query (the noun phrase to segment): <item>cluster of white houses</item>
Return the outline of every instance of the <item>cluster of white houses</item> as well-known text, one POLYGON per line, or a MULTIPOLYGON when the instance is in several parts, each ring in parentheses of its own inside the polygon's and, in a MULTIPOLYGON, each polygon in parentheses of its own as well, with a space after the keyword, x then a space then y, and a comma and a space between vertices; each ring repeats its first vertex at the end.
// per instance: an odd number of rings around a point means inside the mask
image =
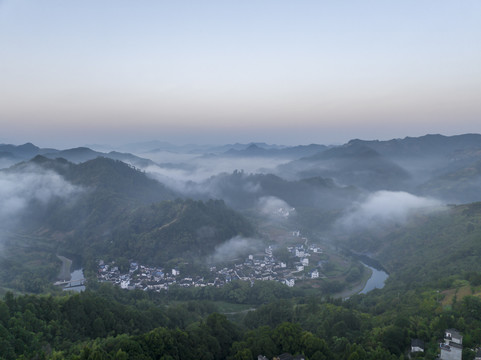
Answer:
POLYGON ((323 264, 316 260, 316 266, 310 266, 308 272, 306 268, 310 263, 310 254, 322 254, 322 249, 315 245, 306 246, 302 245, 288 247, 287 249, 295 261, 290 261, 291 267, 286 263, 275 258, 273 254, 273 246, 268 246, 263 254, 251 255, 242 263, 219 269, 215 266, 210 268, 211 275, 208 279, 190 274, 186 275, 181 273, 178 269, 172 269, 166 272, 163 268, 141 265, 132 261, 128 273, 122 274, 117 266, 99 261, 98 276, 99 281, 109 281, 125 289, 162 290, 167 290, 169 286, 176 285, 183 287, 195 287, 214 286, 219 287, 233 280, 253 281, 279 281, 290 287, 295 285, 296 280, 308 278, 315 279, 321 277, 320 268, 323 264))
MULTIPOLYGON (((319 247, 313 246, 306 248, 302 245, 287 248, 291 255, 298 259, 290 266, 286 263, 275 258, 273 254, 273 246, 266 247, 264 254, 258 255, 249 255, 243 263, 237 264, 229 268, 226 267, 219 270, 215 267, 211 267, 211 272, 215 273, 218 278, 228 282, 235 279, 247 281, 264 281, 268 280, 275 281, 279 281, 291 287, 295 285, 295 281, 298 279, 310 278, 314 279, 320 277, 320 273, 319 268, 315 267, 311 269, 307 274, 304 269, 309 266, 309 260, 310 252, 314 251, 319 254, 323 252, 319 247)), ((317 266, 322 266, 318 262, 317 266)))
POLYGON ((183 287, 189 287, 220 286, 220 281, 207 282, 204 278, 199 276, 195 277, 182 277, 181 273, 178 269, 174 268, 167 272, 162 268, 141 265, 135 262, 131 263, 128 273, 121 273, 118 267, 113 264, 106 264, 100 260, 97 278, 100 281, 105 281, 110 282, 124 289, 132 290, 136 289, 160 291, 163 290, 168 290, 169 286, 175 285, 183 287))

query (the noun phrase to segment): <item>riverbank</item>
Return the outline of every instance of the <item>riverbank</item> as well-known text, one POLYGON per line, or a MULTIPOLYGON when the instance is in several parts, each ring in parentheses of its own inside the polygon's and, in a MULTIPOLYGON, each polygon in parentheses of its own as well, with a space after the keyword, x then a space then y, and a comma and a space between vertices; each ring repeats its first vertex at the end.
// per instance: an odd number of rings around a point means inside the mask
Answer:
POLYGON ((332 295, 333 298, 340 298, 345 299, 350 297, 361 292, 365 287, 367 283, 371 277, 373 273, 372 269, 366 266, 361 280, 359 283, 348 288, 339 293, 332 295))
POLYGON ((57 279, 66 281, 71 279, 71 272, 72 260, 60 255, 56 255, 62 262, 62 264, 60 272, 57 279))

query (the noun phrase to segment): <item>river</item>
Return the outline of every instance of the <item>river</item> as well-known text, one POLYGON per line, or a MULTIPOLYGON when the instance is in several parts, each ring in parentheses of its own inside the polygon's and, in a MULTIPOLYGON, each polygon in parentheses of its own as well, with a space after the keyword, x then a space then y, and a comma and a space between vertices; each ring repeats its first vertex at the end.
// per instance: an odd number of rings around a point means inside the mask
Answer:
MULTIPOLYGON (((84 276, 83 269, 77 269, 70 273, 71 279, 70 277, 70 281, 74 281, 72 282, 78 281, 84 279, 84 276)), ((85 290, 85 286, 83 284, 82 286, 78 286, 62 289, 65 291, 71 291, 80 292, 85 290)))
POLYGON ((376 268, 367 265, 363 263, 364 265, 372 270, 372 274, 361 291, 360 294, 365 294, 370 291, 375 289, 378 288, 380 289, 384 287, 385 283, 385 282, 389 276, 385 271, 376 269, 376 268))
MULTIPOLYGON (((84 279, 84 274, 82 268, 71 271, 71 269, 73 262, 72 260, 65 257, 66 256, 56 255, 62 262, 61 270, 58 278, 62 281, 68 281, 72 283, 72 285, 77 285, 80 281, 84 279)), ((85 290, 85 285, 75 286, 63 288, 64 291, 71 291, 80 292, 85 290)))

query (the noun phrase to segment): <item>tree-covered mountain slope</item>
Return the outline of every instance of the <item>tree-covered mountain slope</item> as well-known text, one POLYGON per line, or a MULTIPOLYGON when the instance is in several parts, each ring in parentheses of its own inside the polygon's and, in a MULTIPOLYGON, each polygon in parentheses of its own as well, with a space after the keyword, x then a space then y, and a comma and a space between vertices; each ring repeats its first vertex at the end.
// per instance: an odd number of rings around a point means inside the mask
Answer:
POLYGON ((395 225, 388 229, 382 230, 378 227, 370 232, 360 232, 350 238, 348 242, 350 248, 362 252, 373 254, 390 273, 390 281, 407 287, 428 286, 438 286, 442 288, 448 288, 454 280, 462 278, 469 272, 481 273, 481 202, 451 207, 429 213, 413 215, 407 223, 395 225))
POLYGON ((376 151, 364 145, 353 143, 338 147, 332 148, 311 156, 296 160, 278 167, 277 173, 288 177, 301 178, 316 177, 316 176, 334 179, 339 184, 356 186, 368 190, 391 189, 400 189, 406 186, 407 181, 411 179, 408 172, 398 165, 383 156, 376 151))
POLYGON ((459 165, 454 169, 440 174, 434 177, 425 183, 419 186, 418 190, 421 194, 443 199, 444 200, 451 203, 468 203, 474 201, 481 201, 481 160, 478 160, 461 166, 459 165))
MULTIPOLYGON (((74 164, 62 159, 52 160, 39 156, 31 161, 19 164, 2 172, 11 183, 23 184, 24 179, 30 179, 24 187, 36 187, 36 191, 23 194, 12 185, 13 189, 19 193, 14 200, 22 202, 23 208, 15 214, 16 222, 10 226, 3 224, 2 229, 6 231, 6 248, 2 255, 9 258, 10 268, 19 270, 15 274, 7 268, 2 280, 7 279, 8 284, 15 286, 15 279, 19 274, 22 283, 27 280, 29 272, 34 272, 35 257, 40 267, 42 261, 59 266, 59 261, 52 254, 62 254, 80 257, 85 261, 101 258, 111 260, 122 257, 161 266, 171 259, 180 258, 188 262, 199 261, 214 252, 216 246, 238 235, 253 235, 253 228, 242 216, 227 207, 222 200, 203 202, 176 198, 176 194, 142 172, 122 162, 104 158, 98 158, 79 164, 74 164), (22 269, 24 263, 33 265, 30 269, 22 269)), ((39 275, 38 280, 44 282, 51 280, 39 275)), ((42 275, 52 274, 52 270, 45 270, 42 275)))
POLYGON ((213 198, 222 199, 229 205, 237 209, 248 209, 256 207, 262 197, 275 197, 284 201, 292 207, 305 207, 323 209, 337 209, 345 207, 360 196, 362 191, 352 186, 346 187, 337 185, 332 179, 317 177, 291 181, 285 179, 279 176, 271 174, 248 174, 241 171, 236 171, 230 174, 224 173, 214 176, 199 184, 191 184, 192 195, 201 196, 202 192, 213 198))
POLYGON ((179 196, 162 184, 155 180, 150 178, 143 172, 121 161, 102 157, 97 157, 79 164, 75 164, 61 158, 57 159, 49 159, 42 156, 38 156, 28 162, 21 163, 9 170, 19 172, 34 165, 38 166, 42 169, 51 170, 63 176, 65 180, 88 191, 103 192, 114 194, 120 199, 124 199, 132 202, 149 203, 165 200, 171 200, 179 196))
POLYGON ((110 255, 110 257, 125 256, 150 264, 164 264, 175 258, 181 258, 189 262, 204 263, 207 257, 213 254, 217 246, 236 236, 251 236, 254 232, 250 223, 234 211, 230 209, 220 200, 210 200, 206 202, 180 199, 173 201, 166 201, 137 209, 129 214, 125 214, 114 221, 119 224, 111 232, 111 236, 106 237, 101 246, 97 239, 91 239, 99 249, 95 252, 102 252, 110 255))

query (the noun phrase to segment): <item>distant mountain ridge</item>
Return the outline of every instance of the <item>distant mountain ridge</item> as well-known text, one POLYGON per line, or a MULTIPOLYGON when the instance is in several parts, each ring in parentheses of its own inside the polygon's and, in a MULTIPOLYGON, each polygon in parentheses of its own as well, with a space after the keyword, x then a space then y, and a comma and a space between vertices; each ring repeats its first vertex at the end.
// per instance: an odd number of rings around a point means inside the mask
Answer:
POLYGON ((94 159, 98 157, 104 157, 122 161, 139 167, 145 167, 156 164, 152 161, 129 153, 122 153, 114 151, 106 153, 95 151, 87 147, 80 147, 63 150, 59 150, 50 148, 39 148, 31 143, 27 143, 22 145, 0 144, 0 159, 5 159, 11 161, 7 164, 12 165, 17 162, 30 160, 39 155, 52 159, 63 158, 71 162, 79 163, 94 159))
POLYGON ((220 154, 220 156, 235 157, 271 157, 286 158, 295 159, 308 156, 313 155, 328 149, 328 147, 324 145, 313 144, 307 145, 302 145, 289 147, 279 148, 267 148, 261 147, 255 144, 250 144, 247 148, 241 149, 234 149, 232 148, 227 151, 220 154))
POLYGON ((277 169, 277 173, 294 178, 304 178, 317 177, 332 178, 337 182, 344 185, 353 185, 367 190, 388 189, 392 190, 401 189, 410 177, 409 173, 401 167, 388 159, 369 147, 358 143, 349 143, 345 145, 328 149, 310 156, 302 158, 280 166, 277 169))
MULTIPOLYGON (((262 164, 263 159, 278 159, 280 163, 291 160, 291 162, 278 166, 272 173, 286 180, 291 181, 318 177, 332 180, 337 184, 344 186, 352 186, 369 191, 383 190, 406 191, 419 195, 436 197, 451 203, 461 203, 481 200, 481 186, 477 185, 481 180, 477 171, 481 157, 481 134, 467 134, 451 136, 429 134, 421 137, 409 137, 384 141, 354 139, 343 145, 330 147, 316 144, 294 146, 270 145, 264 143, 232 144, 217 147, 197 146, 197 150, 205 149, 201 160, 252 159, 262 164)), ((7 144, 0 145, 0 167, 4 168, 40 155, 53 159, 62 158, 75 163, 80 163, 100 157, 110 158, 128 163, 136 167, 144 169, 157 165, 166 173, 184 172, 186 176, 201 170, 201 165, 195 163, 196 157, 176 163, 175 157, 166 157, 169 161, 162 162, 162 154, 155 154, 157 162, 128 153, 115 152, 103 153, 84 147, 62 150, 40 148, 31 143, 16 146, 7 144)), ((259 166, 259 171, 266 172, 266 167, 259 166)), ((159 145, 159 142, 152 142, 145 145, 159 145)), ((222 171, 219 166, 217 170, 216 176, 222 171)), ((188 145, 192 150, 196 145, 188 145)))
MULTIPOLYGON (((469 149, 481 149, 481 134, 471 134, 447 136, 437 134, 429 134, 418 137, 406 137, 402 139, 380 140, 369 140, 353 139, 343 145, 337 146, 329 146, 317 144, 290 146, 270 144, 259 142, 227 144, 223 145, 198 145, 194 144, 180 145, 175 145, 167 142, 155 141, 125 145, 117 148, 126 151, 142 152, 171 151, 225 154, 242 156, 263 155, 267 154, 271 156, 291 154, 304 152, 304 157, 313 155, 318 152, 333 148, 344 148, 348 145, 363 145, 376 151, 380 154, 387 157, 419 156, 420 152, 423 156, 431 155, 442 156, 469 149)), ((83 147, 61 150, 50 148, 40 148, 31 143, 27 143, 22 145, 0 144, 0 156, 9 156, 8 153, 21 160, 28 160, 37 155, 43 155, 63 157, 70 161, 90 160, 94 156, 110 157, 109 154, 117 154, 117 156, 134 155, 117 151, 101 152, 93 150, 88 147, 83 147)))
POLYGON ((374 150, 387 157, 422 156, 434 155, 437 156, 445 156, 459 150, 468 149, 481 149, 481 134, 466 134, 450 136, 446 136, 438 134, 430 134, 419 137, 407 137, 403 139, 394 139, 386 141, 372 140, 364 140, 354 139, 349 141, 348 144, 353 144, 364 145, 374 150))
POLYGON ((330 160, 352 158, 366 159, 369 158, 380 158, 381 154, 367 145, 354 143, 349 142, 349 143, 344 145, 332 148, 322 152, 319 152, 311 156, 303 158, 302 160, 312 161, 315 160, 330 160))
POLYGON ((0 144, 0 157, 9 157, 13 158, 17 160, 28 160, 38 155, 42 155, 46 153, 55 150, 53 149, 42 149, 38 147, 31 143, 26 143, 22 145, 0 144))
POLYGON ((436 134, 422 136, 417 138, 407 137, 403 139, 395 139, 387 141, 373 141, 351 140, 348 145, 366 146, 374 150, 410 173, 413 180, 413 186, 405 189, 424 196, 433 196, 451 203, 467 203, 481 200, 481 175, 480 171, 481 157, 481 134, 467 134, 451 136, 445 136, 436 134))
POLYGON ((281 149, 287 146, 283 145, 268 144, 263 142, 239 143, 218 145, 208 144, 191 144, 177 145, 164 141, 148 141, 146 142, 135 143, 123 145, 117 148, 117 150, 137 153, 142 154, 146 154, 167 151, 167 152, 186 153, 192 153, 199 154, 212 153, 216 154, 225 152, 231 149, 238 150, 243 150, 251 145, 255 145, 267 149, 281 149))

